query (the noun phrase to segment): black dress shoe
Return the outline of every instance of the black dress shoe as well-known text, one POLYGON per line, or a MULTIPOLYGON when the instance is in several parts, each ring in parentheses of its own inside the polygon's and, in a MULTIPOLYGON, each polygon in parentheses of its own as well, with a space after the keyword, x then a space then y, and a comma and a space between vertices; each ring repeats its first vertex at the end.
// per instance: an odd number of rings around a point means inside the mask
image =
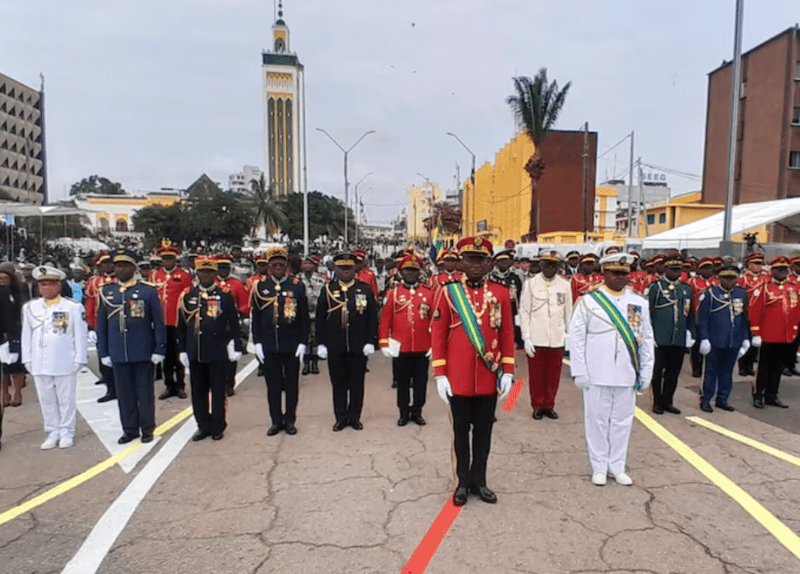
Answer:
POLYGON ((763 399, 755 397, 753 399, 753 405, 755 408, 762 409, 764 408, 764 404, 763 399))
POLYGON ((544 416, 543 411, 542 409, 534 409, 532 416, 533 419, 537 420, 541 420, 544 416))
POLYGON ((174 389, 168 388, 160 395, 158 396, 159 400, 165 400, 174 396, 178 396, 178 391, 174 389))
POLYGON ((126 444, 136 439, 140 435, 136 434, 128 434, 126 433, 121 436, 118 440, 118 444, 126 444))
POLYGON ((315 358, 316 359, 312 359, 310 367, 310 373, 313 374, 319 374, 319 369, 317 359, 315 358))
POLYGON ((259 363, 259 365, 257 371, 257 376, 259 377, 264 377, 263 364, 259 363))
POLYGON ((711 413, 713 413, 713 409, 711 408, 710 404, 706 402, 702 402, 700 405, 700 409, 704 412, 711 413))
POLYGON ((419 426, 425 426, 426 422, 419 411, 411 415, 411 420, 419 426))
POLYGON ((478 495, 483 501, 488 503, 493 504, 497 502, 497 497, 495 493, 487 487, 483 486, 477 487, 471 487, 471 492, 478 495))
POLYGON ((409 417, 406 415, 400 415, 400 416, 397 422, 397 426, 402 427, 407 425, 409 421, 409 417))
POLYGON ((681 414, 681 411, 673 405, 668 405, 663 407, 664 411, 672 414, 681 414))
POLYGON ((702 372, 698 371, 693 371, 692 376, 694 378, 702 378, 702 372))
POLYGON ((297 433, 297 429, 293 422, 287 422, 285 426, 285 430, 288 435, 296 435, 297 433))
POLYGON ((393 380, 391 386, 391 388, 395 389, 396 387, 397 389, 397 382, 393 380))
POLYGON ((715 407, 728 412, 732 412, 735 410, 734 407, 730 406, 729 404, 725 403, 715 402, 715 407))
POLYGON ((364 428, 362 423, 358 420, 356 420, 350 422, 350 426, 355 430, 361 430, 364 428))
POLYGON ((222 440, 224 436, 224 432, 222 432, 212 435, 212 440, 217 441, 222 440))
POLYGON ((106 384, 105 383, 105 381, 103 379, 99 379, 93 383, 96 385, 106 384))
POLYGON ((142 433, 141 443, 148 443, 152 442, 154 438, 153 433, 142 433))
POLYGON ((800 376, 800 371, 795 367, 797 366, 792 366, 787 369, 792 376, 800 376))
POLYGON ((347 421, 337 421, 333 426, 332 428, 333 432, 338 432, 344 429, 348 425, 347 421))
POLYGON ((192 441, 197 442, 203 440, 209 436, 210 436, 210 433, 201 430, 197 430, 192 437, 192 441))
POLYGON ((557 413, 552 409, 548 409, 544 410, 543 414, 549 418, 555 420, 559 418, 557 413))
POLYGON ((453 497, 453 504, 456 506, 463 506, 467 501, 469 492, 466 486, 458 486, 455 491, 453 497))
POLYGON ((655 406, 652 408, 652 412, 655 414, 659 415, 664 414, 664 408, 663 408, 660 406, 655 406))
POLYGON ((308 375, 310 372, 310 363, 308 360, 304 360, 301 374, 304 376, 308 375))
POLYGON ((765 402, 766 405, 773 406, 781 408, 788 408, 788 404, 784 403, 781 399, 776 397, 774 400, 770 400, 766 401, 765 402))
POLYGON ((187 398, 187 394, 184 389, 179 389, 177 392, 177 396, 181 399, 185 399, 187 398))
POLYGON ((225 392, 227 397, 230 397, 235 395, 235 392, 233 386, 226 386, 226 390, 225 392))
POLYGON ((117 399, 116 395, 113 395, 108 393, 103 396, 97 399, 97 403, 102 403, 117 399))
POLYGON ((269 436, 274 436, 278 434, 282 429, 283 431, 283 426, 281 425, 274 424, 268 428, 266 435, 269 436))

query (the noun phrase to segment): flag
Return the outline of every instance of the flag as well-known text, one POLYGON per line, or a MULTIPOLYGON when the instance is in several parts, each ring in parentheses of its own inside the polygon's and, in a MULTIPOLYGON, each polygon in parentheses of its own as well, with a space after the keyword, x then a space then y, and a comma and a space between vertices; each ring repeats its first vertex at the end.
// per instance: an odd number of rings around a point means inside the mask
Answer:
POLYGON ((434 233, 433 239, 433 243, 431 247, 429 256, 431 260, 435 263, 442 249, 443 245, 443 237, 444 235, 443 222, 440 214, 438 219, 437 226, 434 233))

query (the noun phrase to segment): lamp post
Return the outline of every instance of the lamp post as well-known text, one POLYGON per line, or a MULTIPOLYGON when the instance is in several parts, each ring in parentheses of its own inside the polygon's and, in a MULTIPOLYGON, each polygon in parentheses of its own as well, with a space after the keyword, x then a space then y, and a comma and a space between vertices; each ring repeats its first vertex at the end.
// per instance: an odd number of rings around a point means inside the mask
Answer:
POLYGON ((739 101, 741 94, 741 58, 744 0, 736 0, 735 28, 734 37, 734 52, 732 65, 730 120, 728 143, 728 154, 726 190, 726 205, 724 213, 723 232, 721 251, 723 255, 733 255, 733 245, 731 240, 732 224, 732 210, 734 197, 735 177, 735 168, 739 106, 739 101))
POLYGON ((357 244, 359 240, 359 232, 358 227, 360 223, 359 199, 358 192, 358 187, 366 178, 370 176, 373 172, 369 172, 363 176, 359 182, 355 184, 354 188, 355 202, 356 224, 356 235, 355 240, 357 244))
POLYGON ((432 228, 433 224, 432 219, 433 185, 430 181, 430 179, 423 174, 419 172, 416 174, 423 178, 426 182, 426 187, 428 191, 428 196, 424 198, 427 204, 428 210, 429 227, 428 232, 428 242, 431 243, 432 241, 432 228))
POLYGON ((352 145, 346 150, 325 130, 321 128, 316 128, 316 130, 322 132, 343 152, 344 160, 344 173, 345 199, 344 203, 345 207, 344 224, 344 242, 346 247, 348 240, 348 192, 349 188, 348 175, 348 154, 367 136, 375 132, 375 130, 370 130, 366 132, 352 145))
POLYGON ((477 222, 475 218, 475 206, 476 184, 475 173, 476 165, 476 156, 457 135, 451 132, 447 132, 447 135, 454 137, 468 152, 472 158, 471 176, 472 190, 472 203, 470 213, 475 229, 475 233, 477 233, 477 222))

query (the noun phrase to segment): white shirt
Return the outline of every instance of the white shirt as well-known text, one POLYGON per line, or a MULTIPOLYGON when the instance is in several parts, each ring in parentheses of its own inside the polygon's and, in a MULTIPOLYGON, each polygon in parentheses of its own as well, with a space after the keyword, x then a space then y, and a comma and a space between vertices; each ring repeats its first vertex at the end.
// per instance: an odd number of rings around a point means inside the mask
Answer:
POLYGON ((23 306, 22 315, 21 350, 22 361, 32 375, 64 376, 74 372, 76 364, 87 364, 87 326, 83 306, 71 299, 59 297, 54 303, 47 305, 44 298, 38 298, 30 301, 23 306))
POLYGON ((520 298, 520 325, 522 338, 531 340, 536 347, 560 348, 565 346, 565 335, 572 313, 572 299, 570 282, 557 274, 549 280, 541 273, 525 280, 520 298))
MULTIPOLYGON (((571 367, 571 373, 573 377, 587 376, 591 385, 621 387, 633 387, 636 382, 635 371, 627 348, 620 334, 607 314, 589 294, 580 297, 576 305, 569 328, 569 344, 571 367)), ((639 344, 640 366, 640 380, 645 381, 652 377, 654 361, 654 338, 649 313, 649 301, 628 288, 623 293, 616 293, 603 286, 601 290, 629 323, 639 344)))

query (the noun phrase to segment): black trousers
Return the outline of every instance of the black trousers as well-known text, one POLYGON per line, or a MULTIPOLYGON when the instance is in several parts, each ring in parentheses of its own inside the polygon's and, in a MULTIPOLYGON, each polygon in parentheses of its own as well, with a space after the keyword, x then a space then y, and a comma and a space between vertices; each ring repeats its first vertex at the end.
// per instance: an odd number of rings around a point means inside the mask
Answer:
POLYGON ((800 347, 800 330, 798 333, 792 343, 792 357, 791 362, 786 365, 788 368, 794 367, 797 363, 797 354, 800 347))
POLYGON ((114 378, 122 427, 125 434, 139 435, 140 430, 144 434, 152 433, 155 428, 154 369, 154 365, 149 360, 144 362, 118 363, 113 365, 114 378))
POLYGON ((702 356, 699 351, 700 341, 696 341, 693 345, 690 350, 690 358, 692 371, 693 375, 698 375, 702 376, 705 362, 706 362, 705 357, 702 356))
POLYGON ((328 358, 329 373, 332 385, 334 415, 338 423, 355 422, 360 421, 363 404, 365 374, 367 359, 362 353, 331 353, 328 358))
POLYGON ((282 426, 296 421, 296 409, 298 401, 299 371, 299 359, 292 353, 266 353, 264 360, 264 376, 267 388, 267 393, 270 415, 273 425, 282 426), (283 407, 283 396, 285 392, 285 411, 283 407))
POLYGON ((224 377, 225 385, 229 388, 233 388, 235 385, 235 378, 237 371, 238 362, 233 362, 226 360, 224 361, 225 365, 224 377))
POLYGON ((402 356, 393 360, 393 370, 397 383, 397 405, 401 416, 407 417, 413 411, 421 412, 426 400, 429 360, 424 354, 419 356, 402 356), (413 403, 409 405, 411 397, 411 386, 413 386, 413 403))
POLYGON ((114 379, 114 372, 113 367, 108 367, 100 363, 99 367, 102 379, 107 388, 107 394, 108 394, 116 398, 117 394, 114 379))
POLYGON ((651 385, 653 397, 653 406, 667 407, 673 405, 673 397, 678 385, 678 379, 684 359, 685 347, 681 346, 657 346, 655 350, 654 370, 651 385))
POLYGON ((755 362, 758 357, 759 351, 757 347, 751 346, 745 353, 742 357, 738 359, 738 365, 740 370, 749 370, 753 368, 755 362))
POLYGON ((209 363, 192 361, 190 369, 191 397, 193 412, 199 430, 212 435, 222 434, 226 427, 225 409, 226 405, 225 384, 225 370, 227 361, 214 361, 209 363), (209 412, 209 391, 211 395, 211 408, 209 412))
POLYGON ((185 378, 183 365, 179 362, 177 347, 177 338, 176 327, 166 326, 166 354, 163 363, 163 375, 165 386, 171 390, 183 390, 185 387, 185 378))
POLYGON ((767 402, 774 401, 778 396, 780 380, 784 367, 793 365, 794 351, 793 343, 765 343, 761 344, 758 362, 758 368, 755 383, 754 398, 763 398, 767 402))
POLYGON ((486 486, 486 476, 487 464, 491 443, 491 436, 497 399, 497 394, 482 396, 463 396, 455 395, 450 398, 454 437, 454 447, 456 458, 456 470, 459 486, 486 486), (470 440, 470 430, 472 435, 470 440))

